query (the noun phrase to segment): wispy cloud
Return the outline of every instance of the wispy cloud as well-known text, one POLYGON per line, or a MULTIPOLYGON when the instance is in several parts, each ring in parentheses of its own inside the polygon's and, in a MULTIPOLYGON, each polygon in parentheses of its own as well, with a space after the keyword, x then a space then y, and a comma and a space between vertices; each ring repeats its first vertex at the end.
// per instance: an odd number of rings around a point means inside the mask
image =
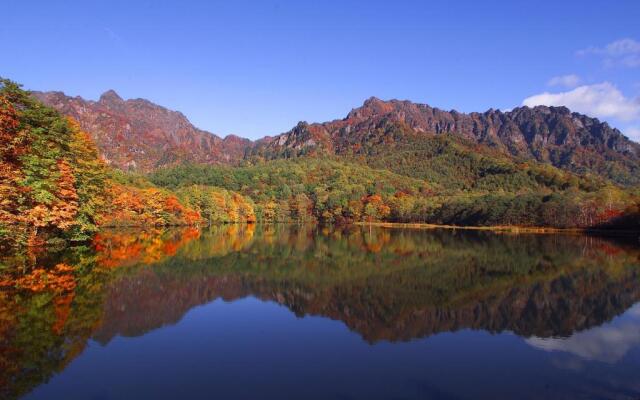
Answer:
POLYGON ((624 95, 616 86, 609 82, 605 82, 597 84, 580 86, 569 91, 554 93, 546 92, 528 97, 523 101, 523 105, 532 107, 537 105, 558 106, 565 106, 574 111, 604 119, 609 118, 614 118, 623 121, 629 121, 640 120, 640 100, 625 97, 624 95))
POLYGON ((603 47, 591 47, 580 50, 576 53, 579 56, 585 56, 594 55, 603 57, 604 66, 615 66, 617 65, 629 67, 640 67, 640 42, 630 38, 624 38, 610 43, 603 47))
POLYGON ((577 75, 573 74, 567 74, 569 75, 556 76, 550 79, 547 83, 548 86, 560 86, 568 88, 573 88, 579 85, 582 79, 577 75))

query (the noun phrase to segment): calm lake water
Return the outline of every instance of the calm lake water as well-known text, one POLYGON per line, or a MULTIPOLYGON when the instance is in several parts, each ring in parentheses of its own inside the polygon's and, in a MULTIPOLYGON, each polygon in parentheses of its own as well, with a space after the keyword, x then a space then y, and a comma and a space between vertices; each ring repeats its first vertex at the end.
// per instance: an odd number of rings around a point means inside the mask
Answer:
POLYGON ((640 250, 638 242, 565 235, 517 235, 445 230, 424 231, 359 227, 329 229, 301 226, 226 226, 200 231, 191 229, 161 232, 102 232, 93 245, 55 253, 23 254, 3 261, 0 297, 0 398, 51 399, 377 399, 636 399, 640 398, 640 250))

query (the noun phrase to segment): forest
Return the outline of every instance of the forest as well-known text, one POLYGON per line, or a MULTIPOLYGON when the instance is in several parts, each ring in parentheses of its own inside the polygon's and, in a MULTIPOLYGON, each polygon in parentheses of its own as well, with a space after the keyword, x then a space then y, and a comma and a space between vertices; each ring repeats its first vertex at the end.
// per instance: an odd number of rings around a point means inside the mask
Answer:
MULTIPOLYGON (((326 157, 299 158, 274 160, 242 167, 228 167, 189 165, 157 170, 148 177, 156 185, 174 190, 196 184, 220 187, 238 192, 254 200, 257 219, 265 222, 314 221, 325 223, 345 223, 360 221, 421 222, 437 224, 490 226, 494 225, 543 226, 562 228, 633 228, 639 226, 639 193, 609 183, 590 180, 546 166, 521 170, 508 165, 498 172, 477 180, 474 188, 447 185, 444 178, 433 182, 326 157)), ((447 179, 456 180, 459 169, 452 169, 447 179)))
POLYGON ((87 241, 102 227, 192 225, 213 222, 255 222, 252 200, 221 188, 183 188, 176 192, 156 187, 143 177, 130 176, 110 168, 101 158, 95 145, 88 134, 82 131, 75 121, 42 104, 13 82, 2 79, 0 91, 0 243, 5 246, 35 246, 58 241, 87 241))
POLYGON ((0 242, 3 246, 38 245, 60 241, 86 241, 103 227, 189 226, 227 223, 280 222, 339 224, 379 221, 483 226, 506 225, 567 228, 636 229, 640 224, 640 194, 638 188, 624 188, 598 177, 571 173, 546 165, 497 157, 489 152, 475 151, 462 141, 444 137, 428 137, 364 149, 360 152, 340 155, 312 154, 274 159, 256 156, 249 157, 239 166, 185 164, 159 169, 145 175, 122 171, 109 167, 89 135, 73 120, 42 104, 14 82, 3 79, 0 83, 0 242))

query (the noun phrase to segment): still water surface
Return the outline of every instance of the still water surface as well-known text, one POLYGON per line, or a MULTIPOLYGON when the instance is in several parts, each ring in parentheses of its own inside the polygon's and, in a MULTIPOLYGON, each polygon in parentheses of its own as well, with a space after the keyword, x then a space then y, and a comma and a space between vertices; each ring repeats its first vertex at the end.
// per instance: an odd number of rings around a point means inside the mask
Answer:
POLYGON ((532 399, 536 398, 637 399, 640 395, 640 254, 637 242, 565 235, 511 235, 482 232, 394 230, 375 228, 326 229, 302 226, 224 226, 200 231, 191 229, 162 232, 103 232, 91 247, 72 248, 59 253, 28 254, 4 260, 0 301, 0 398, 51 399, 437 399, 532 399))

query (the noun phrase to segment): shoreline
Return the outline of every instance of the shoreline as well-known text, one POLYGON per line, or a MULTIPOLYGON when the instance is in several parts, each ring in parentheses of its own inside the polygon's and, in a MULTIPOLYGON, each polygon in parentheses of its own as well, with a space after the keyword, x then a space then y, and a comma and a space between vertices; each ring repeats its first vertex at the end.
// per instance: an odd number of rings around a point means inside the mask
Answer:
POLYGON ((408 223, 386 222, 354 222, 353 225, 364 226, 374 226, 384 228, 395 229, 402 228, 407 229, 430 230, 440 229, 459 230, 490 231, 504 233, 520 233, 543 234, 573 234, 577 235, 590 234, 597 234, 615 236, 629 236, 640 235, 640 230, 614 230, 579 228, 530 227, 512 226, 511 225, 499 226, 470 226, 444 225, 425 223, 408 223))

